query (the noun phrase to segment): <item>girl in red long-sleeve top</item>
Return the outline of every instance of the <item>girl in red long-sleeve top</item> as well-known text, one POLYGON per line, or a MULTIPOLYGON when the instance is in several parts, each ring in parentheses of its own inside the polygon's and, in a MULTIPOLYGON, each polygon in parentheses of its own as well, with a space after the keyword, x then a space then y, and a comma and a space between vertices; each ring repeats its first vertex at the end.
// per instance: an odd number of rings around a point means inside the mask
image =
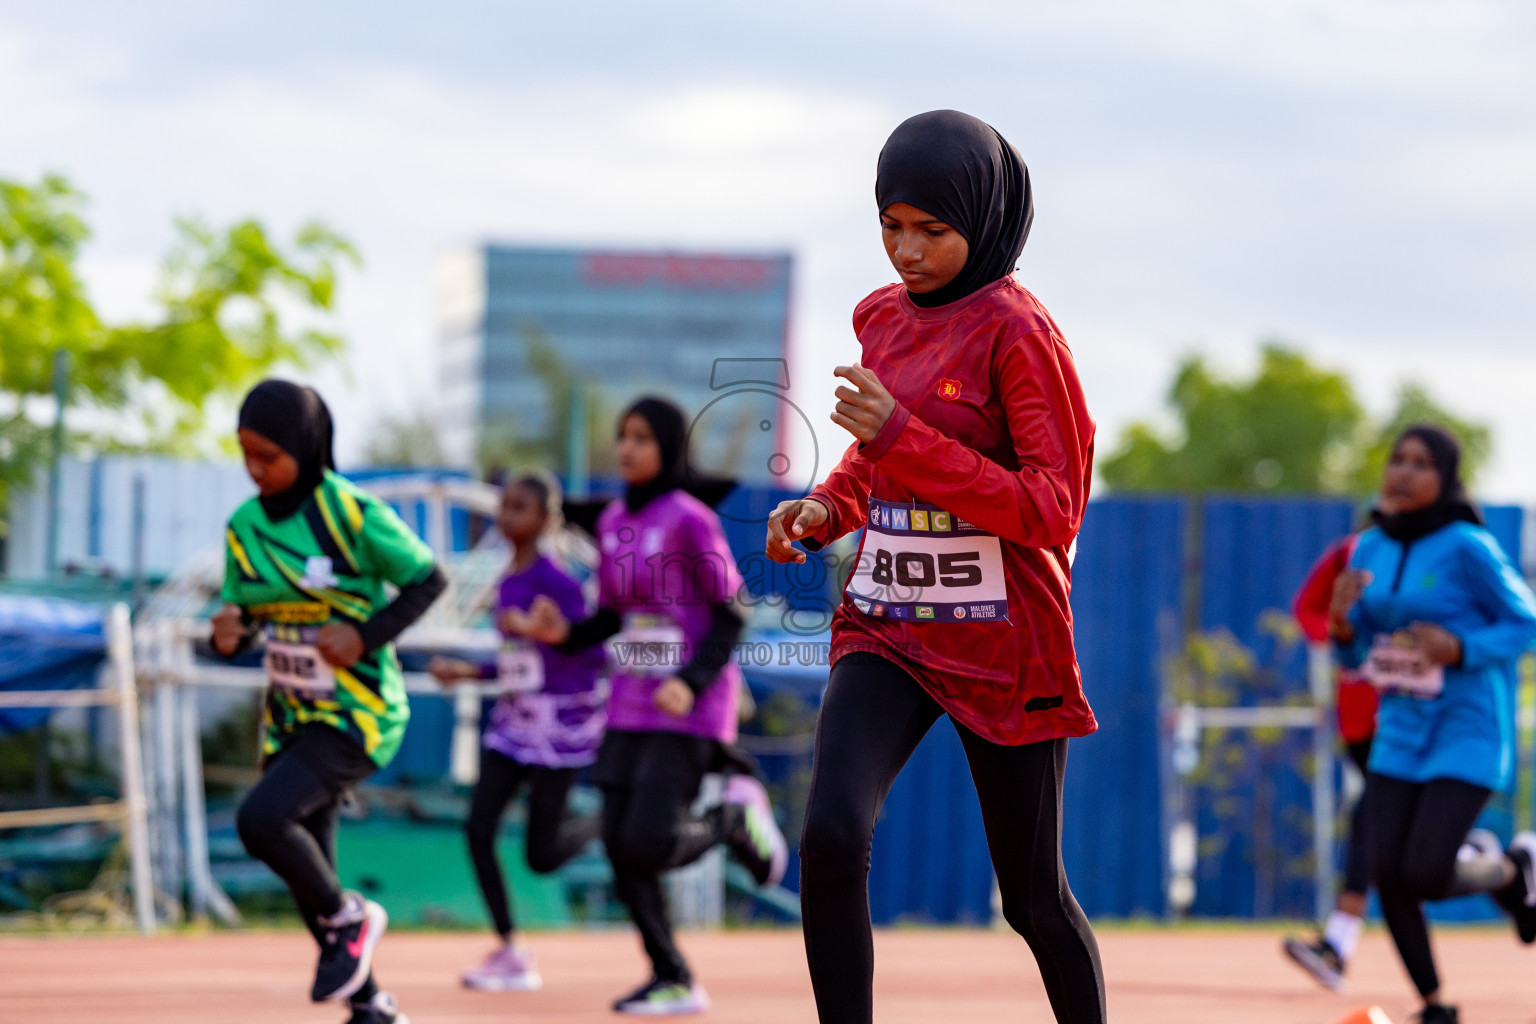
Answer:
MULTIPOLYGON (((1344 879, 1334 907, 1317 936, 1310 942, 1288 936, 1282 945, 1287 955, 1324 986, 1336 991, 1343 989, 1345 971, 1356 950, 1363 925, 1370 879, 1370 842, 1366 830, 1369 822, 1364 801, 1357 799, 1344 840, 1346 849, 1344 879)), ((1328 623, 1336 580, 1347 571, 1359 536, 1353 533, 1333 543, 1313 565, 1293 601, 1293 614, 1307 639, 1313 643, 1329 643, 1328 623)), ((1355 671, 1339 668, 1336 706, 1339 732, 1349 756, 1363 776, 1367 771, 1375 732, 1379 698, 1373 686, 1355 671)))
POLYGON ((1044 306, 1011 276, 1033 218, 1028 171, 1015 149, 987 124, 957 111, 934 111, 909 119, 895 130, 880 155, 875 191, 886 250, 903 281, 872 293, 854 311, 862 363, 841 368, 834 420, 857 438, 824 484, 802 500, 783 503, 770 519, 767 553, 780 562, 805 560, 794 541, 813 549, 864 526, 861 554, 833 623, 832 673, 819 717, 812 782, 802 840, 802 906, 809 967, 822 1024, 864 1024, 872 1020, 873 953, 867 897, 868 861, 874 822, 895 777, 938 716, 948 713, 964 745, 977 790, 1006 920, 1030 943, 1058 1022, 1100 1024, 1106 1017, 1096 940, 1066 883, 1060 855, 1061 796, 1067 740, 1096 730, 1076 664, 1069 602, 1071 557, 1090 489, 1094 430, 1070 352, 1044 306))

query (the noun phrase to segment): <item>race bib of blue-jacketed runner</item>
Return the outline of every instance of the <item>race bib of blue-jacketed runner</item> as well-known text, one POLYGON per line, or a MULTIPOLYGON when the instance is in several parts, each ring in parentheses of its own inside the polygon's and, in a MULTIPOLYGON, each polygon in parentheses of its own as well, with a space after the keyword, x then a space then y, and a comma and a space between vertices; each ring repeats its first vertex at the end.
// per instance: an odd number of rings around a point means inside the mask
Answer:
POLYGON ((336 685, 334 671, 321 655, 316 645, 319 626, 270 623, 265 626, 266 643, 263 664, 272 685, 309 698, 328 698, 334 695, 336 685))
POLYGON ((871 498, 861 553, 845 592, 859 612, 869 616, 922 622, 1007 621, 1008 606, 1000 539, 936 506, 913 503, 893 503, 871 498))
POLYGON ((664 614, 632 613, 625 616, 622 632, 614 639, 612 654, 619 669, 632 676, 664 678, 675 675, 690 660, 681 626, 664 614))
POLYGON ((1422 699, 1431 699, 1439 696, 1444 687, 1444 674, 1441 666, 1429 662, 1422 651, 1416 648, 1395 645, 1390 637, 1383 635, 1376 638, 1361 674, 1374 686, 1386 693, 1406 695, 1422 699))
POLYGON ((537 646, 530 641, 519 639, 508 639, 497 655, 497 673, 498 689, 505 694, 517 694, 535 692, 544 687, 543 658, 537 646))

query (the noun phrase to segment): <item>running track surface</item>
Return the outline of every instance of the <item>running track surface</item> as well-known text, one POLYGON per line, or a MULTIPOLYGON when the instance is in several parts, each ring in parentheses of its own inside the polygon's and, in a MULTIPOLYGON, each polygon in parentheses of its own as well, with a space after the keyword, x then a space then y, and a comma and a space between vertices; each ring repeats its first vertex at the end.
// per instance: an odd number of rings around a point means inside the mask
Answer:
MULTIPOLYGON (((335 1024, 347 1016, 340 1007, 310 1005, 306 999, 313 950, 307 935, 296 931, 172 936, 0 937, 0 1020, 9 1024, 104 1022, 111 1024, 335 1024)), ((1367 932, 1354 968, 1350 994, 1326 994, 1278 955, 1279 930, 1111 928, 1100 931, 1112 1020, 1126 1024, 1332 1024, 1353 1007, 1376 1002, 1399 1024, 1413 1011, 1406 980, 1381 931, 1367 932)), ((606 1002, 642 980, 637 941, 624 931, 532 935, 546 985, 539 993, 476 993, 458 988, 457 973, 483 956, 487 941, 475 935, 395 933, 385 938, 378 955, 378 976, 397 993, 414 1024, 614 1024, 606 1002)), ((877 934, 876 1018, 882 1024, 1026 1024, 1052 1020, 1032 959, 1021 941, 1006 932, 953 930, 898 930, 877 934)), ((715 1003, 704 1021, 720 1024, 814 1024, 815 1016, 799 935, 788 930, 687 933, 683 945, 715 1003)), ((1507 931, 1444 929, 1435 937, 1449 997, 1460 1003, 1466 1024, 1536 1024, 1536 949, 1521 947, 1507 931)))

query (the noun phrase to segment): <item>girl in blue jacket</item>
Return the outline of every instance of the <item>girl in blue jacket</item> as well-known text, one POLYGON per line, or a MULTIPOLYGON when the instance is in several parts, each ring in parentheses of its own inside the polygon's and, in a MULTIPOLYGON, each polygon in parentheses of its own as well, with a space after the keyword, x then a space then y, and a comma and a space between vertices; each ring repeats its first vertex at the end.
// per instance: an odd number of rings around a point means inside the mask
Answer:
POLYGON ((1460 447, 1451 434, 1432 426, 1407 429, 1394 444, 1371 527, 1361 536, 1348 570, 1336 582, 1328 627, 1346 667, 1357 668, 1382 691, 1379 728, 1370 759, 1364 799, 1373 838, 1372 865, 1384 915, 1396 947, 1424 1003, 1419 1024, 1457 1024, 1457 1008, 1443 1004, 1422 903, 1487 891, 1514 917, 1522 941, 1536 941, 1536 833, 1521 833, 1506 852, 1487 833, 1468 833, 1492 793, 1510 785, 1514 747, 1512 686, 1516 659, 1536 642, 1536 598, 1484 525, 1459 479, 1460 447), (1471 838, 1478 856, 1457 858, 1464 840, 1471 838))

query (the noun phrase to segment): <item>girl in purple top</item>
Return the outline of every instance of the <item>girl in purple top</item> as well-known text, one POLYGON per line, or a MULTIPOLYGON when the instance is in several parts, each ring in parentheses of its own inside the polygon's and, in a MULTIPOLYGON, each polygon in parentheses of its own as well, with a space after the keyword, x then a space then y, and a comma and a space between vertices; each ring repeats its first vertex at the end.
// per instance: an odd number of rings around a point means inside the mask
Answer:
MULTIPOLYGON (((566 653, 527 640, 503 627, 505 643, 495 662, 479 664, 453 659, 435 658, 428 669, 445 685, 468 679, 497 679, 503 694, 491 711, 466 827, 468 846, 482 893, 501 944, 482 964, 461 976, 466 987, 490 990, 533 990, 542 985, 531 952, 515 943, 514 924, 495 845, 503 812, 525 783, 529 786, 526 844, 528 867, 540 874, 557 870, 601 832, 597 817, 578 818, 566 814, 567 797, 580 769, 594 762, 604 733, 606 686, 601 677, 604 659, 600 648, 566 653)), ((509 611, 525 611, 538 599, 550 601, 567 618, 583 618, 587 606, 579 584, 539 548, 539 540, 559 525, 559 486, 545 474, 528 473, 509 480, 503 491, 497 525, 513 547, 512 563, 500 584, 496 618, 500 627, 509 611)))
POLYGON ((604 793, 603 837, 613 866, 615 891, 637 925, 654 977, 613 1005, 617 1012, 647 1015, 702 1012, 709 1004, 676 946, 660 880, 661 873, 689 864, 722 840, 763 885, 781 880, 788 854, 763 788, 730 745, 735 740, 741 677, 730 656, 743 624, 732 600, 742 584, 716 514, 687 489, 687 425, 681 409, 663 399, 643 398, 620 418, 616 456, 627 493, 604 509, 597 521, 600 596, 598 614, 578 622, 549 598, 538 598, 527 615, 510 614, 507 622, 515 631, 569 651, 588 649, 616 635, 609 726, 592 778, 604 793), (697 817, 690 812, 705 773, 731 770, 723 804, 697 817))

